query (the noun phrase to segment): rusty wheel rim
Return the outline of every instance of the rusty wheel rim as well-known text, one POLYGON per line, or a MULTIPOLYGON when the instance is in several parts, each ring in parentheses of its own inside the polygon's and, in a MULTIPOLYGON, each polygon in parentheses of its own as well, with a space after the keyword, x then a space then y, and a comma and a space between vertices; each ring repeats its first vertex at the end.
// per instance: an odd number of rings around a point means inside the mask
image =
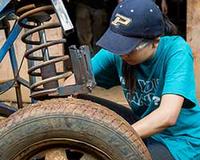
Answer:
POLYGON ((37 154, 37 155, 32 156, 34 157, 29 158, 29 160, 99 160, 97 156, 87 153, 86 153, 82 151, 70 149, 62 148, 53 148, 55 149, 50 149, 37 154))
POLYGON ((78 140, 62 138, 53 138, 55 139, 46 140, 38 142, 29 146, 20 152, 13 160, 19 160, 23 159, 24 160, 111 160, 112 158, 103 151, 98 148, 97 147, 87 143, 78 140))

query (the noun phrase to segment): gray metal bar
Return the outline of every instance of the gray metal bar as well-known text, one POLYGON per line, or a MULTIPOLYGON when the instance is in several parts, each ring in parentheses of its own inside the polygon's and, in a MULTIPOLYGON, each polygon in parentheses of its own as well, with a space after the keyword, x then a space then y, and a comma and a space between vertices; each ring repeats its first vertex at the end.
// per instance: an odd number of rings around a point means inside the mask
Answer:
MULTIPOLYGON (((42 79, 50 78, 51 77, 56 76, 56 69, 55 64, 50 64, 41 68, 41 73, 42 79)), ((42 86, 44 86, 44 89, 48 89, 57 88, 59 86, 58 81, 54 80, 56 81, 53 81, 46 83, 42 86)), ((41 39, 41 44, 43 44, 47 43, 47 40, 45 30, 41 30, 40 32, 39 30, 40 41, 41 39)), ((49 56, 49 51, 47 47, 46 47, 42 49, 42 53, 44 58, 44 61, 48 61, 50 59, 49 56)))
POLYGON ((73 28, 74 28, 72 23, 69 17, 67 10, 66 10, 62 0, 51 0, 51 1, 53 5, 58 18, 64 31, 65 35, 69 34, 72 30, 73 32, 73 28))

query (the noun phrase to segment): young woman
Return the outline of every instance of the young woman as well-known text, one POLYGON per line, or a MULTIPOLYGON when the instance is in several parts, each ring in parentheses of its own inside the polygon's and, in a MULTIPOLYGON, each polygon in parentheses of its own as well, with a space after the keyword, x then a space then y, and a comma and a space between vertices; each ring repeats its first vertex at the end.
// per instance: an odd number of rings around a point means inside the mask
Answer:
POLYGON ((121 84, 123 91, 137 121, 132 122, 132 126, 139 135, 143 139, 149 150, 152 156, 153 160, 167 160, 171 159, 184 160, 196 160, 200 159, 200 108, 195 93, 195 84, 192 51, 188 44, 180 36, 164 36, 165 28, 165 23, 161 12, 156 4, 150 0, 126 0, 119 3, 112 15, 110 25, 108 29, 98 42, 97 44, 103 48, 92 60, 93 71, 98 85, 107 88, 121 84))

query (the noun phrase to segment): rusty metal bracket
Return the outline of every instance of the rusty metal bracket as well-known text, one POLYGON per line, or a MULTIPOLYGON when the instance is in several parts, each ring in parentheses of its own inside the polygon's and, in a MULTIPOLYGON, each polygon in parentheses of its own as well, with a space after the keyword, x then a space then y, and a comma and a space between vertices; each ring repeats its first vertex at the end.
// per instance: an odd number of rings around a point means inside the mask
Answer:
POLYGON ((88 93, 92 91, 96 84, 93 73, 92 74, 92 69, 90 61, 90 51, 88 46, 82 46, 78 49, 75 45, 73 45, 69 47, 69 48, 71 60, 73 71, 76 83, 75 85, 72 85, 61 87, 58 88, 58 94, 62 96, 67 95, 88 93))

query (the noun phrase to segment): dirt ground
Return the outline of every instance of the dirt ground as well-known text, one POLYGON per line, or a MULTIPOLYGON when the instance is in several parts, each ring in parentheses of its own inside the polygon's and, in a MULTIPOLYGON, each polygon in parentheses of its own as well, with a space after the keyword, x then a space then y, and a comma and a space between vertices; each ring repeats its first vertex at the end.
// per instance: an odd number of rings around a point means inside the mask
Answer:
POLYGON ((128 106, 128 104, 125 98, 120 86, 115 86, 117 87, 114 87, 110 89, 106 89, 99 87, 95 87, 95 88, 92 92, 91 94, 96 96, 99 97, 110 100, 111 101, 127 106, 128 106))

